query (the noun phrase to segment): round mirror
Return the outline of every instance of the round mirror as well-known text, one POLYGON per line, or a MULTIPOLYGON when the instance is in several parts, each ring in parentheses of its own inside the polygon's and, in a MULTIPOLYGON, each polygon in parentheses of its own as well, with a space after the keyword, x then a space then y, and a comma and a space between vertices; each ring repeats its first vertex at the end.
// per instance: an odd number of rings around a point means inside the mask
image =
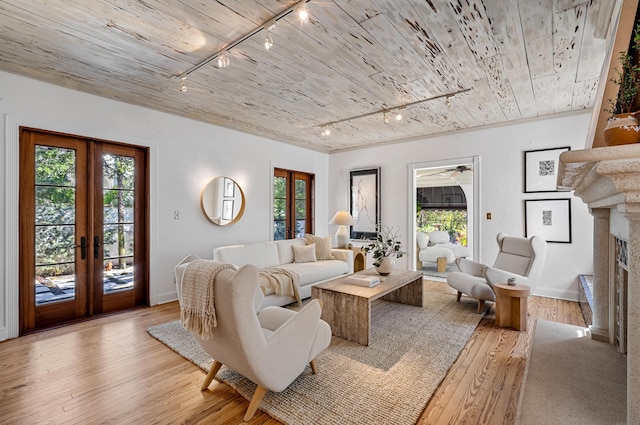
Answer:
POLYGON ((219 225, 224 226, 232 224, 240 220, 244 212, 245 206, 245 199, 243 191, 240 187, 233 179, 226 177, 217 177, 209 182, 202 191, 201 200, 201 207, 205 216, 213 223, 219 225))

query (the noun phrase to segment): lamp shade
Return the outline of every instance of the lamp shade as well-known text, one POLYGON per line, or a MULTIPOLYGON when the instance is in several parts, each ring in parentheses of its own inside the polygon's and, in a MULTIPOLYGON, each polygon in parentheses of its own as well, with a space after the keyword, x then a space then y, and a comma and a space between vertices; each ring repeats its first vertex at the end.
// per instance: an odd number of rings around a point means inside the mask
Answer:
POLYGON ((350 226, 355 224, 355 220, 352 217, 347 211, 341 210, 337 212, 336 213, 330 221, 329 224, 337 225, 342 226, 350 226))

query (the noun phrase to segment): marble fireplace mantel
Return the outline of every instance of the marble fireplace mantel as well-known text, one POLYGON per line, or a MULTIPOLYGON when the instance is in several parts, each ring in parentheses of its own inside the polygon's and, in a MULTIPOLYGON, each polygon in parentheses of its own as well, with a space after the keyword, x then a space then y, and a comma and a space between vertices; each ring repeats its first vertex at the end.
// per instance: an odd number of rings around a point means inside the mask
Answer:
POLYGON ((640 144, 629 145, 597 148, 564 152, 560 157, 557 184, 558 188, 570 189, 587 204, 594 219, 594 244, 593 313, 592 338, 618 345, 619 349, 627 354, 627 424, 640 424, 640 144), (616 312, 620 305, 620 296, 616 296, 616 283, 619 267, 616 256, 616 240, 626 243, 625 274, 626 288, 626 316, 622 315, 626 323, 622 332, 626 333, 620 346, 620 324, 616 329, 616 312))

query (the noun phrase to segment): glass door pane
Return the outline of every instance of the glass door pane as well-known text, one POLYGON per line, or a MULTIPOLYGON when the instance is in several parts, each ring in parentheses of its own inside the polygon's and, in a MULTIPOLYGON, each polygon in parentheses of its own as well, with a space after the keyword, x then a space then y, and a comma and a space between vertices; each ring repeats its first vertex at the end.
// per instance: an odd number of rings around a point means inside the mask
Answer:
POLYGON ((71 149, 35 145, 35 305, 38 306, 51 303, 76 299, 76 277, 75 273, 76 249, 76 180, 75 176, 76 162, 76 152, 71 149))
POLYGON ((307 180, 295 179, 295 224, 296 238, 304 238, 306 230, 307 222, 307 184, 307 180))
MULTIPOLYGON (((102 238, 98 239, 97 244, 102 239, 103 255, 103 272, 104 294, 134 289, 134 232, 135 228, 134 217, 135 183, 135 158, 110 154, 103 154, 103 219, 102 238)), ((94 249, 99 250, 96 246, 94 249)))
POLYGON ((287 227, 286 220, 286 196, 287 178, 280 176, 274 176, 274 204, 273 208, 274 232, 274 240, 282 240, 287 239, 286 228, 287 227))

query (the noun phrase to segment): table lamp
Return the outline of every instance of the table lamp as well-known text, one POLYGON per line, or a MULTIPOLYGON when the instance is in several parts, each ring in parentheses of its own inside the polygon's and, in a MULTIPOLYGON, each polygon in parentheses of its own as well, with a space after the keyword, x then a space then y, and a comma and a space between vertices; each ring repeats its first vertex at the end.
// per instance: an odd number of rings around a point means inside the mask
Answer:
POLYGON ((339 248, 347 248, 350 238, 350 234, 346 226, 350 226, 355 224, 355 221, 347 211, 339 210, 330 221, 329 224, 338 225, 338 230, 335 236, 338 249, 339 248))

